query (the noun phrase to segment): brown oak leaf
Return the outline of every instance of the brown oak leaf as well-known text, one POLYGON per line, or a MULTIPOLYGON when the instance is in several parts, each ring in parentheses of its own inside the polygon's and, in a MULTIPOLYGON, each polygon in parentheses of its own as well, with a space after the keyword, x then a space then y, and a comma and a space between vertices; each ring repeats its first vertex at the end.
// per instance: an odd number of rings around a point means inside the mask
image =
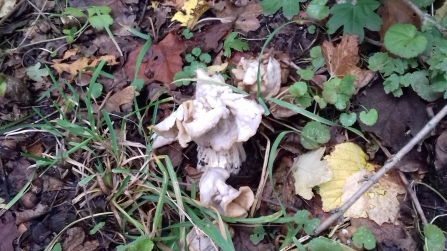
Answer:
MULTIPOLYGON (((137 78, 144 79, 145 84, 155 81, 159 81, 167 85, 169 85, 173 80, 174 75, 178 72, 182 70, 183 63, 180 54, 186 50, 186 45, 174 32, 170 32, 160 43, 151 45, 151 46, 146 53, 139 68, 137 78)), ((133 81, 134 77, 137 59, 143 46, 141 45, 136 48, 131 52, 125 65, 126 75, 133 81)))
POLYGON ((139 93, 135 91, 135 87, 133 86, 129 86, 117 92, 110 97, 106 102, 104 106, 104 109, 109 112, 114 112, 112 111, 120 112, 120 106, 127 103, 132 101, 134 97, 139 95, 139 93))
POLYGON ((359 62, 360 58, 358 54, 358 35, 347 35, 347 34, 342 37, 340 44, 334 46, 330 41, 324 41, 321 47, 323 56, 326 62, 327 68, 331 76, 334 77, 342 78, 348 75, 353 75, 356 80, 354 86, 357 91, 361 88, 368 84, 373 77, 374 77, 374 73, 372 71, 359 68, 356 64, 359 62))

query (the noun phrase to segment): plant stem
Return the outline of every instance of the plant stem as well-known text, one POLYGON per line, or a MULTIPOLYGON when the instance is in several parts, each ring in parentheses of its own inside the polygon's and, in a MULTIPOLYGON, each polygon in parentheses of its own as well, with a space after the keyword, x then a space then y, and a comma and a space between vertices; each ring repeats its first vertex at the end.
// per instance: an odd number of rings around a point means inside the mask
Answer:
POLYGON ((410 8, 419 16, 422 22, 426 21, 427 22, 431 23, 443 34, 444 38, 447 38, 447 30, 433 19, 432 16, 427 13, 425 13, 417 6, 410 0, 402 0, 407 3, 410 8))
POLYGON ((348 209, 366 192, 383 176, 389 171, 393 169, 396 164, 416 145, 432 130, 447 113, 447 104, 443 109, 424 126, 419 133, 408 142, 400 151, 395 154, 393 158, 388 161, 377 173, 370 177, 370 179, 362 185, 358 191, 339 208, 337 212, 332 215, 319 225, 313 232, 317 235, 329 227, 338 219, 343 216, 347 209, 348 209))

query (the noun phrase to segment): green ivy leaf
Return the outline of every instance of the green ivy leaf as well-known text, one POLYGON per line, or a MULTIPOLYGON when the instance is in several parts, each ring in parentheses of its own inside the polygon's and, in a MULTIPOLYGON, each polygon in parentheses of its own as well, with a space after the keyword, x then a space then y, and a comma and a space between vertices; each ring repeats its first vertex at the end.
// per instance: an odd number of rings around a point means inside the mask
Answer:
POLYGON ((431 224, 428 224, 424 226, 424 234, 425 238, 424 251, 440 251, 444 250, 446 242, 446 238, 443 232, 440 228, 435 225, 431 224))
POLYGON ((311 80, 313 78, 314 74, 315 73, 311 70, 303 69, 299 69, 298 71, 297 69, 297 74, 299 74, 303 80, 311 80))
POLYGON ((327 25, 329 34, 332 34, 336 32, 338 28, 344 25, 343 34, 348 34, 352 35, 357 34, 359 39, 360 44, 364 38, 364 27, 372 31, 379 31, 382 23, 381 19, 374 11, 380 6, 380 2, 373 0, 364 0, 358 1, 354 6, 349 0, 345 3, 339 4, 335 4, 330 10, 332 17, 328 20, 327 25))
POLYGON ((185 29, 182 31, 182 35, 186 38, 184 39, 188 39, 188 40, 192 38, 193 37, 193 33, 188 29, 185 29))
POLYGON ((363 246, 368 250, 370 250, 376 247, 376 240, 374 236, 370 230, 365 226, 361 225, 363 226, 359 226, 354 234, 352 239, 354 244, 357 248, 362 248, 363 246))
POLYGON ((385 93, 389 94, 389 93, 394 91, 401 87, 400 86, 399 81, 400 83, 400 78, 397 74, 393 74, 391 75, 385 79, 384 83, 383 81, 385 93))
POLYGON ((203 53, 205 54, 201 54, 199 58, 200 60, 201 61, 207 64, 211 62, 211 60, 212 60, 210 55, 207 53, 203 53))
POLYGON ((330 133, 327 127, 320 123, 321 122, 313 121, 309 121, 304 127, 300 135, 300 141, 304 148, 311 150, 318 148, 322 144, 327 143, 330 139, 330 133))
POLYGON ((104 15, 100 14, 102 15, 97 15, 89 17, 88 20, 94 29, 101 30, 103 29, 107 26, 108 27, 113 24, 113 20, 111 16, 107 14, 104 15))
POLYGON ((264 238, 265 234, 265 231, 263 227, 261 226, 257 226, 253 228, 253 234, 250 235, 250 239, 253 244, 256 245, 260 243, 264 238))
POLYGON ((296 97, 295 100, 301 107, 306 108, 310 106, 311 106, 312 102, 312 98, 308 92, 305 93, 305 94, 299 97, 296 97))
POLYGON ((49 73, 47 69, 45 68, 40 69, 41 65, 40 61, 33 66, 27 67, 26 69, 26 73, 29 77, 31 79, 38 82, 45 80, 42 78, 45 77, 49 75, 49 73))
POLYGON ((185 56, 185 60, 189 63, 191 63, 197 60, 196 59, 192 54, 186 54, 185 56))
POLYGON ((357 117, 356 113, 351 113, 349 114, 345 113, 341 113, 340 118, 340 122, 343 126, 348 127, 352 126, 355 122, 357 118, 357 117))
POLYGON ((191 54, 197 57, 201 54, 201 49, 198 47, 196 47, 192 49, 191 54))
POLYGON ((240 40, 236 38, 238 34, 237 32, 232 32, 232 33, 228 35, 224 42, 223 49, 224 47, 224 53, 223 53, 225 57, 229 57, 231 54, 231 49, 238 51, 242 51, 250 49, 248 43, 240 40))
POLYGON ((306 83, 304 82, 295 82, 294 84, 289 87, 289 92, 292 96, 296 97, 300 97, 307 93, 308 87, 306 83))
MULTIPOLYGON (((178 80, 191 78, 191 77, 188 73, 184 71, 180 71, 175 74, 173 78, 174 81, 178 80)), ((191 81, 189 80, 184 80, 182 81, 174 82, 175 85, 179 87, 180 86, 185 85, 185 86, 190 84, 191 81)))
POLYGON ((314 34, 316 30, 316 26, 314 25, 310 25, 307 29, 308 33, 310 34, 314 34))
POLYGON ((319 20, 321 20, 325 18, 329 15, 329 7, 326 6, 327 2, 327 0, 312 0, 307 7, 306 12, 309 16, 310 17, 319 20))
POLYGON ((309 242, 308 247, 310 251, 341 251, 343 250, 341 245, 337 242, 327 238, 323 237, 319 237, 313 239, 309 242))
POLYGON ((96 99, 100 97, 102 93, 103 89, 103 85, 99 83, 93 83, 91 93, 93 98, 96 99))
POLYGON ((404 58, 410 58, 415 57, 420 54, 424 51, 427 45, 427 39, 422 35, 417 30, 415 26, 411 24, 395 24, 389 28, 385 35, 384 40, 384 44, 387 50, 394 54, 404 58))
POLYGON ((378 118, 378 113, 376 109, 370 109, 369 112, 364 111, 360 112, 360 116, 359 117, 361 122, 362 122, 366 125, 371 126, 375 124, 377 122, 378 118))
POLYGON ((305 0, 262 0, 260 3, 263 9, 263 14, 268 15, 270 15, 276 13, 281 7, 283 11, 283 16, 289 19, 298 14, 300 9, 299 3, 302 3, 307 1, 305 0))

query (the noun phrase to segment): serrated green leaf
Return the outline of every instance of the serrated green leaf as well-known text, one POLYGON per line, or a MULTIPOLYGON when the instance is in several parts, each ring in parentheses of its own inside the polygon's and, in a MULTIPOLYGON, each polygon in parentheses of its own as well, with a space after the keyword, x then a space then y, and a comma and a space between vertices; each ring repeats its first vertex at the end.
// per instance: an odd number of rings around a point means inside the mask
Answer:
POLYGON ((343 34, 348 34, 352 35, 357 34, 359 39, 360 44, 364 38, 364 27, 372 31, 379 31, 382 23, 381 19, 374 11, 380 6, 380 2, 373 0, 366 0, 358 1, 354 6, 349 0, 345 3, 339 4, 335 4, 330 10, 332 17, 328 20, 327 25, 328 29, 328 33, 332 34, 336 32, 339 27, 343 26, 343 34))
POLYGON ((345 113, 341 113, 340 118, 340 122, 343 126, 348 127, 353 125, 356 121, 357 117, 356 113, 351 113, 349 114, 345 113))
POLYGON ((310 251, 341 251, 343 250, 341 245, 337 242, 327 238, 323 237, 319 237, 313 239, 309 242, 308 247, 310 251))
POLYGON ((89 17, 88 20, 94 29, 100 30, 104 29, 104 27, 109 26, 113 24, 113 20, 111 16, 109 15, 94 15, 96 16, 89 17))
POLYGON ((310 55, 312 59, 311 61, 312 65, 315 69, 316 70, 320 68, 324 65, 325 61, 324 57, 322 55, 322 51, 320 46, 314 46, 310 51, 310 55))
POLYGON ((289 87, 289 92, 292 96, 297 97, 303 96, 306 92, 307 93, 308 88, 306 83, 304 82, 295 82, 294 84, 289 87))
POLYGON ((402 96, 403 95, 403 91, 401 87, 399 87, 399 88, 395 90, 392 92, 393 96, 398 97, 402 96))
POLYGON ((297 69, 297 74, 299 74, 303 80, 311 80, 313 78, 314 74, 315 73, 311 70, 303 69, 299 69, 298 71, 297 69))
POLYGON ((400 77, 399 83, 401 86, 408 87, 411 83, 413 81, 413 77, 415 77, 410 73, 406 73, 405 75, 401 76, 400 77))
POLYGON ((424 234, 425 238, 424 251, 440 251, 444 250, 446 242, 446 238, 443 232, 440 228, 435 225, 431 224, 428 224, 424 226, 424 234))
POLYGON ((398 89, 400 85, 399 82, 400 82, 400 78, 397 74, 393 74, 391 75, 385 79, 384 83, 383 81, 385 93, 389 94, 389 93, 394 91, 398 89))
POLYGON ((406 69, 408 68, 408 62, 403 60, 399 58, 393 58, 392 61, 395 67, 393 71, 399 74, 404 74, 406 69))
POLYGON ((373 71, 382 71, 382 70, 386 64, 390 61, 391 58, 388 55, 388 53, 387 53, 380 52, 376 53, 368 59, 368 68, 373 71))
POLYGON ((316 121, 309 121, 304 127, 300 135, 300 141, 304 148, 311 150, 318 148, 322 144, 327 143, 330 139, 330 133, 327 127, 320 123, 316 121))
POLYGON ((309 107, 312 103, 312 98, 308 92, 305 93, 305 94, 299 97, 296 97, 295 100, 301 107, 305 108, 309 107))
POLYGON ((67 7, 64 12, 64 14, 73 16, 74 17, 80 18, 82 17, 86 17, 86 16, 82 10, 77 8, 67 7))
POLYGON ((431 79, 431 87, 434 92, 443 92, 447 91, 447 81, 444 75, 439 74, 432 78, 431 79))
POLYGON ((374 236, 370 230, 365 226, 361 225, 363 226, 359 226, 354 234, 352 239, 354 244, 357 248, 365 248, 368 250, 370 250, 376 247, 376 240, 374 236))
POLYGON ((435 0, 411 0, 412 2, 420 8, 423 8, 428 6, 432 4, 432 2, 433 4, 435 0))
POLYGON ((378 113, 376 109, 370 109, 368 112, 364 111, 360 112, 360 116, 359 117, 361 122, 362 122, 366 125, 371 126, 375 124, 377 122, 378 118, 378 113))
POLYGON ((353 85, 353 84, 355 81, 355 77, 351 75, 346 75, 341 81, 339 87, 340 92, 347 95, 351 95, 355 93, 355 89, 353 85))
POLYGON ((345 94, 341 93, 341 94, 339 93, 337 97, 337 101, 334 105, 338 110, 342 110, 346 109, 347 105, 347 103, 349 100, 349 96, 345 94))
POLYGON ((410 24, 393 24, 388 30, 385 34, 384 40, 384 44, 387 50, 394 54, 404 58, 410 58, 415 57, 422 53, 425 49, 427 45, 427 40, 424 36, 419 33, 414 25, 410 24))
POLYGON ((49 73, 47 69, 45 68, 40 69, 41 65, 40 61, 33 66, 27 67, 26 69, 26 73, 29 77, 31 79, 38 82, 43 81, 43 77, 45 77, 49 75, 49 73))
POLYGON ((321 109, 325 108, 327 106, 327 102, 321 97, 317 95, 316 95, 313 97, 316 102, 317 102, 321 109))
POLYGON ((325 18, 329 15, 329 7, 326 6, 327 2, 327 0, 312 0, 307 7, 306 12, 309 16, 310 17, 319 20, 321 20, 325 18))
POLYGON ((225 57, 229 57, 231 54, 231 50, 241 51, 248 50, 249 48, 249 46, 247 42, 236 39, 236 38, 238 34, 237 32, 232 32, 232 33, 228 35, 224 42, 223 49, 224 47, 224 53, 223 53, 225 57))
POLYGON ((276 13, 281 7, 283 11, 283 16, 289 19, 291 19, 291 18, 299 13, 299 3, 302 2, 306 2, 306 0, 262 0, 260 3, 263 9, 263 14, 268 15, 270 15, 276 13))

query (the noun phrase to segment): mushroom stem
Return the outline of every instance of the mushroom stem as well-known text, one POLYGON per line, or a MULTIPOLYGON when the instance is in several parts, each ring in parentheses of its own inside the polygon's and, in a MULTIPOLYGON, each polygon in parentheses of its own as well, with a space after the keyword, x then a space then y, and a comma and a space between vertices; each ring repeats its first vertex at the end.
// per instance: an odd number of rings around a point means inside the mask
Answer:
POLYGON ((238 173, 242 164, 246 159, 246 154, 242 142, 235 142, 228 151, 225 149, 218 151, 213 150, 211 147, 206 147, 198 146, 197 150, 198 152, 198 162, 197 169, 201 171, 209 167, 218 167, 223 168, 234 174, 238 173))

